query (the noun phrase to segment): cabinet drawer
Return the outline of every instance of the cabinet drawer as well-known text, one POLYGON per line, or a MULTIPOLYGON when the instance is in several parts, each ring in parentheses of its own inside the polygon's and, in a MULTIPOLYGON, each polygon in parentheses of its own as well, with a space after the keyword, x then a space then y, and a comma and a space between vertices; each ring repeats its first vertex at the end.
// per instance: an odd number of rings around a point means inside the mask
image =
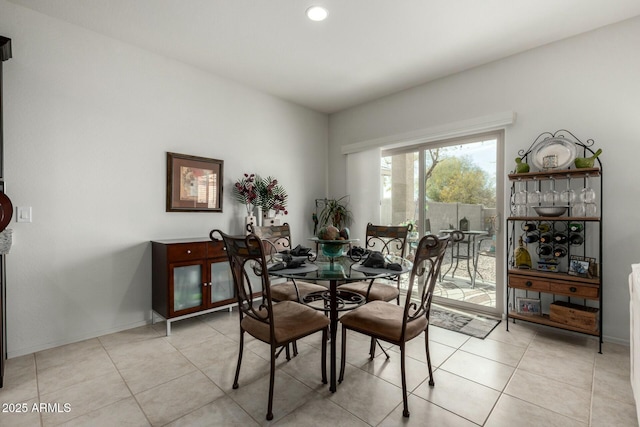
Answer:
POLYGON ((167 251, 168 261, 171 262, 193 260, 206 258, 206 242, 199 242, 195 243, 173 244, 167 247, 167 251))
POLYGON ((222 241, 212 241, 207 243, 207 258, 220 258, 223 260, 227 260, 227 254, 222 241))
POLYGON ((545 292, 549 291, 550 286, 548 281, 538 279, 530 277, 513 276, 509 275, 509 286, 511 287, 524 289, 529 290, 545 292))
POLYGON ((595 299, 599 297, 599 287, 595 286, 582 285, 578 284, 564 283, 553 283, 553 281, 550 285, 550 290, 554 293, 585 298, 591 298, 595 299))

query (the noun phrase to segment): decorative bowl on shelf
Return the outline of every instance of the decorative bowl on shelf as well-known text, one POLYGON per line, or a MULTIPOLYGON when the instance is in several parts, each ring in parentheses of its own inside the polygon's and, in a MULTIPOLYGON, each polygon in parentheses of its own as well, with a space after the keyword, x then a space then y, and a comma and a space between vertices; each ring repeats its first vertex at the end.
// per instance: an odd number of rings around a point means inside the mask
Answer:
POLYGON ((567 210, 569 206, 534 206, 533 208, 539 216, 550 217, 557 217, 563 215, 567 210))

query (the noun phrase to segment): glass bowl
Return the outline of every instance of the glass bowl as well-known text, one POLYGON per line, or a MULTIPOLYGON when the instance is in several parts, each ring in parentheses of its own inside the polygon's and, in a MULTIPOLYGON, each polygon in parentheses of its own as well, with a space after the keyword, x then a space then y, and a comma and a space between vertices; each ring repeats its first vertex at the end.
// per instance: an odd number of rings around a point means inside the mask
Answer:
POLYGON ((342 241, 338 240, 334 242, 330 241, 324 241, 321 245, 322 253, 327 257, 334 258, 342 255, 345 245, 349 243, 348 241, 342 241))

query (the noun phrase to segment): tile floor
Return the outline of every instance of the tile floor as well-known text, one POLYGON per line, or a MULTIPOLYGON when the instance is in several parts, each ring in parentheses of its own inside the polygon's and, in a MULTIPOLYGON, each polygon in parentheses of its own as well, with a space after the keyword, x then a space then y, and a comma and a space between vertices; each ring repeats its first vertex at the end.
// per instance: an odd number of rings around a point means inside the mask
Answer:
POLYGON ((274 421, 265 422, 268 385, 268 347, 250 338, 246 343, 239 389, 231 389, 237 356, 238 325, 237 313, 224 311, 174 323, 171 337, 165 337, 163 323, 125 331, 8 360, 4 387, 0 392, 3 410, 0 414, 0 426, 247 426, 266 425, 289 426, 563 426, 637 426, 634 402, 629 381, 629 348, 605 343, 602 354, 597 354, 597 341, 591 338, 519 322, 506 331, 504 321, 484 341, 435 327, 430 328, 435 387, 429 387, 423 339, 410 341, 407 360, 410 418, 403 420, 399 355, 393 348, 388 361, 381 353, 372 361, 368 360, 368 339, 354 333, 348 336, 347 359, 348 363, 344 381, 333 395, 320 380, 320 334, 298 343, 300 354, 289 362, 282 355, 278 360, 274 406, 274 421), (50 404, 47 411, 34 411, 34 404, 50 404), (14 412, 23 407, 27 412, 14 412))

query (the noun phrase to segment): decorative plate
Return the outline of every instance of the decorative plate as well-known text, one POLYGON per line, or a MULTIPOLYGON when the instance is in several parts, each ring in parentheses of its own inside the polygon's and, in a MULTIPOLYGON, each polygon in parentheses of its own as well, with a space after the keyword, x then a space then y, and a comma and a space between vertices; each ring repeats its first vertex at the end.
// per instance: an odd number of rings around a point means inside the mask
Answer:
POLYGON ((0 192, 0 232, 4 230, 10 222, 12 217, 13 211, 13 207, 10 199, 2 192, 0 192))
POLYGON ((575 144, 571 141, 565 138, 559 137, 543 140, 533 148, 531 154, 532 163, 540 170, 564 169, 571 165, 577 154, 577 149, 575 144))

